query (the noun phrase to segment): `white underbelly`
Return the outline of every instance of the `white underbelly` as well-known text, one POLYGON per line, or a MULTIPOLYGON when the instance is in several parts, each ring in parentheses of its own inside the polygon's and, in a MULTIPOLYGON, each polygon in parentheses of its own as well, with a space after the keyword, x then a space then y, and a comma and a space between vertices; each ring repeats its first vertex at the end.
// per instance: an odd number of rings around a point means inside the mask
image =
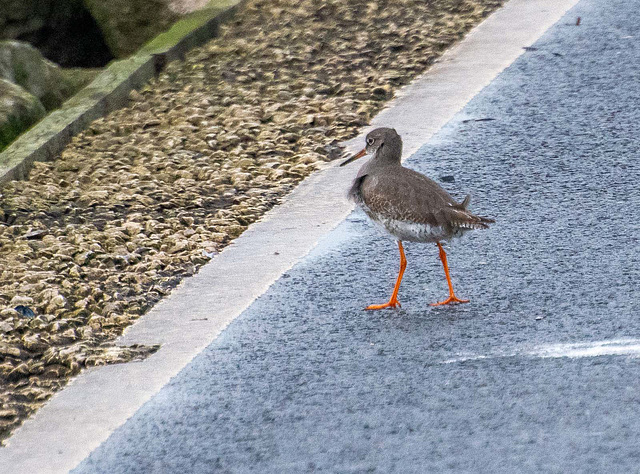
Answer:
POLYGON ((398 220, 376 216, 376 218, 372 218, 373 222, 383 230, 392 235, 395 239, 403 241, 426 242, 436 242, 453 237, 440 226, 432 226, 430 225, 398 220))

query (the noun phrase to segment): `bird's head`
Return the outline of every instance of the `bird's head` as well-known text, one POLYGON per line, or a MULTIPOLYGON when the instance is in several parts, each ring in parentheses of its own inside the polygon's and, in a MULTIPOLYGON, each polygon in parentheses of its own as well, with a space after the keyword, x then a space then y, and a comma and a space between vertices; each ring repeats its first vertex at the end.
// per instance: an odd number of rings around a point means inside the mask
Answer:
POLYGON ((393 162, 400 162, 402 151, 402 142, 401 138, 394 128, 377 128, 367 134, 365 148, 348 159, 343 162, 340 166, 344 166, 368 154, 373 155, 373 160, 381 160, 393 162))

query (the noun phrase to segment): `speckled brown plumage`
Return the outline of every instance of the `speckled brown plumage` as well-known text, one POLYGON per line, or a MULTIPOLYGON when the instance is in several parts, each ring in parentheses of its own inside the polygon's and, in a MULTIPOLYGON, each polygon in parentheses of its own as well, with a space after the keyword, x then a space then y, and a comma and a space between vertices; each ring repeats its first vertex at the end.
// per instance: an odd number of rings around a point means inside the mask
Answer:
POLYGON ((467 210, 470 199, 468 195, 462 202, 458 202, 446 191, 431 179, 413 170, 406 168, 401 164, 402 140, 394 129, 386 128, 379 128, 367 134, 367 147, 341 165, 345 165, 367 153, 373 154, 372 158, 361 167, 349 192, 349 197, 359 205, 372 220, 395 238, 398 242, 401 259, 401 269, 390 301, 386 304, 370 306, 366 309, 379 309, 398 306, 397 293, 406 263, 401 241, 432 242, 438 245, 450 292, 449 298, 440 304, 468 301, 459 299, 454 295, 445 254, 440 241, 458 237, 468 230, 487 228, 495 220, 473 214, 467 210))
POLYGON ((399 165, 394 167, 388 166, 375 168, 355 181, 350 193, 351 197, 364 208, 368 215, 375 220, 386 217, 391 219, 418 224, 424 224, 434 228, 440 228, 447 236, 452 237, 462 230, 487 228, 493 220, 477 216, 467 210, 465 204, 456 202, 448 193, 432 180, 421 174, 399 165))

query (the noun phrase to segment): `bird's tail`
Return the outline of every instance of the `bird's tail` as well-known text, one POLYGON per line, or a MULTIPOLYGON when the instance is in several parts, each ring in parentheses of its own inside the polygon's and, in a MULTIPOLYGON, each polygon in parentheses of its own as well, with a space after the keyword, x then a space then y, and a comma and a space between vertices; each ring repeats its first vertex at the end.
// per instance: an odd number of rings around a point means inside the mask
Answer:
POLYGON ((458 209, 457 215, 458 219, 451 219, 456 222, 457 227, 472 229, 479 229, 488 228, 490 223, 495 223, 495 220, 490 218, 474 215, 467 209, 470 203, 471 196, 467 195, 464 200, 454 207, 458 209), (464 218, 460 219, 460 210, 464 214, 464 218))
MULTIPOLYGON (((484 224, 491 224, 496 222, 494 219, 480 216, 476 216, 479 220, 480 218, 480 222, 484 224)), ((487 226, 488 228, 488 225, 487 226)))

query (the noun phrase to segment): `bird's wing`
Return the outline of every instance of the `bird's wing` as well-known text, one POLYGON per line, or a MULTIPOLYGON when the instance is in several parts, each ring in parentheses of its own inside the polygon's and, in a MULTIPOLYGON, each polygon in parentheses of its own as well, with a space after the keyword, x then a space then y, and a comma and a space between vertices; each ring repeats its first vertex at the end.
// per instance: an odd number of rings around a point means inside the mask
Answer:
POLYGON ((363 202, 372 212, 383 216, 399 220, 442 227, 447 229, 458 228, 482 228, 487 227, 485 219, 474 215, 465 209, 468 199, 459 204, 442 188, 434 181, 421 174, 406 168, 387 174, 382 173, 368 174, 360 184, 360 191, 363 202))

